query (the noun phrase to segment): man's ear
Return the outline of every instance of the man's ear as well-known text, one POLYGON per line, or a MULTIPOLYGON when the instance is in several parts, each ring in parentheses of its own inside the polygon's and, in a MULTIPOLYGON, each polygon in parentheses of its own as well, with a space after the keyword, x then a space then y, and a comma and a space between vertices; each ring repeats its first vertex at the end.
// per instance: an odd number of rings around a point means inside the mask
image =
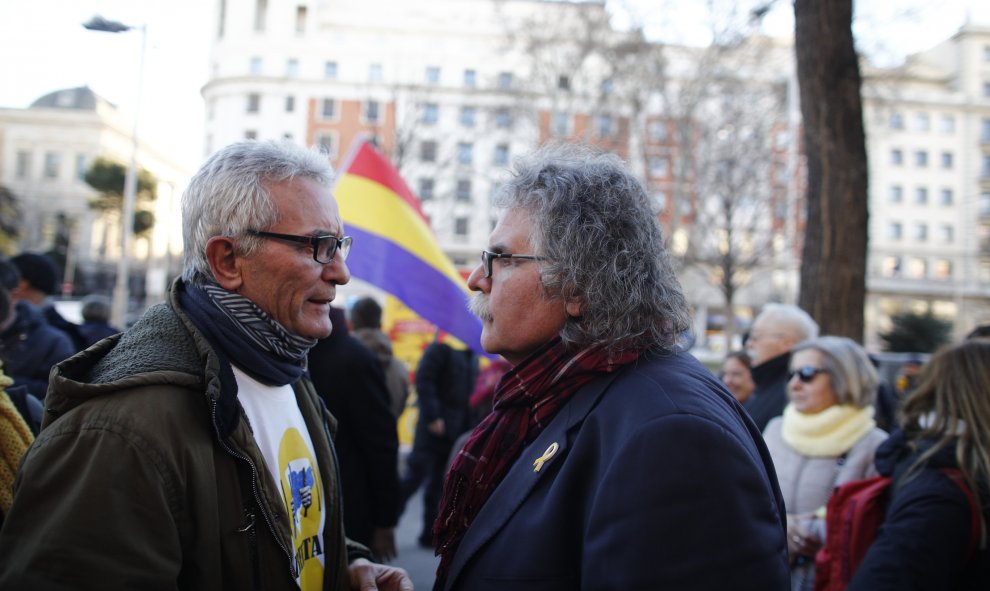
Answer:
POLYGON ((229 291, 237 291, 242 283, 242 279, 237 257, 234 251, 234 244, 231 238, 223 236, 215 236, 208 241, 205 251, 207 261, 218 284, 229 291))
POLYGON ((572 298, 567 301, 565 305, 565 311, 569 317, 580 318, 583 314, 583 302, 577 298, 572 298))

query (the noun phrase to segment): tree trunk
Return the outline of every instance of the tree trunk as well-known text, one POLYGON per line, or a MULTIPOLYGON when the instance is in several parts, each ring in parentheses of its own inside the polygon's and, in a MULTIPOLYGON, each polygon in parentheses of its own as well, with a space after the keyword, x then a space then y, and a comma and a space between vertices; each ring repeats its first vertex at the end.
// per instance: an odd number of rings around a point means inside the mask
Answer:
POLYGON ((847 336, 859 342, 863 341, 868 218, 868 173, 860 91, 861 77, 851 29, 853 0, 795 0, 795 43, 808 172, 807 219, 801 271, 799 303, 820 325, 822 334, 847 336))

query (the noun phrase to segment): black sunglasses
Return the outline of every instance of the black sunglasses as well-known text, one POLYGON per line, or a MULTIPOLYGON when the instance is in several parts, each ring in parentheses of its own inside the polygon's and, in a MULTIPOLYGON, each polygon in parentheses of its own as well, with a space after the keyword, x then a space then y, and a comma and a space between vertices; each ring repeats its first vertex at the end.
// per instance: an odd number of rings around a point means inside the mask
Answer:
POLYGON ((331 263, 334 259, 336 252, 339 248, 341 255, 341 260, 346 260, 352 243, 352 236, 337 237, 332 235, 310 236, 302 236, 285 234, 249 229, 247 233, 255 236, 299 243, 308 245, 312 248, 314 261, 323 264, 331 263))
POLYGON ((803 367, 788 371, 787 378, 789 382, 796 374, 802 382, 807 383, 811 382, 819 373, 827 373, 827 370, 811 366, 801 366, 803 367))

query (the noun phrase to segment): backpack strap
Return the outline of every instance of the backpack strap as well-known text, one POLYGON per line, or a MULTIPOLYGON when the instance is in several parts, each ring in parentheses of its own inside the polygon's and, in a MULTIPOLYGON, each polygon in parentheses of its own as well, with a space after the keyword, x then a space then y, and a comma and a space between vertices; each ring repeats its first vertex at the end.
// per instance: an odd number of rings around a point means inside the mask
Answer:
POLYGON ((986 547, 986 540, 982 522, 982 512, 976 502, 975 498, 960 469, 956 468, 941 468, 940 471, 958 486, 962 491, 966 497, 970 507, 971 521, 970 543, 966 552, 964 563, 968 563, 978 549, 982 549, 986 547))

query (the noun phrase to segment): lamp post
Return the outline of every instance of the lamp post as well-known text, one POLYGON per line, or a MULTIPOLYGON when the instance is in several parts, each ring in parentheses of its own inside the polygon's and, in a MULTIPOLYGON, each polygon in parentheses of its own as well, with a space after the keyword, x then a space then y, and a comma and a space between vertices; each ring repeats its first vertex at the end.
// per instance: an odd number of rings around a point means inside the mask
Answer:
POLYGON ((133 239, 133 223, 137 185, 138 128, 143 82, 144 64, 147 33, 146 25, 132 26, 115 21, 107 20, 97 15, 82 25, 89 30, 113 33, 120 33, 138 29, 141 33, 141 48, 139 60, 138 81, 134 119, 131 134, 131 157, 126 173, 123 199, 121 237, 121 252, 117 263, 116 280, 113 294, 112 323, 121 328, 126 328, 126 315, 129 298, 129 277, 128 258, 131 251, 133 239))

